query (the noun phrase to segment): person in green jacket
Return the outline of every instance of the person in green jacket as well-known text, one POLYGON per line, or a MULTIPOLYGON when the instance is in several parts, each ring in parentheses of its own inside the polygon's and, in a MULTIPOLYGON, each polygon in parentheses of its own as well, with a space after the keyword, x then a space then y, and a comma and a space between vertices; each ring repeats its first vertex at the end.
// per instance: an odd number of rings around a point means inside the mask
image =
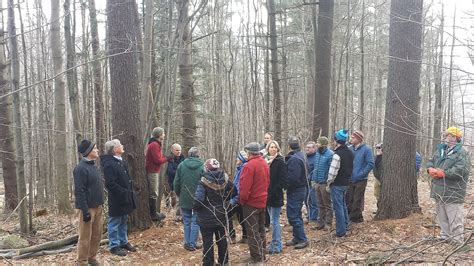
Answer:
POLYGON ((469 154, 462 146, 462 131, 455 127, 451 127, 446 130, 444 138, 445 143, 438 145, 435 153, 431 159, 427 162, 427 172, 432 177, 431 188, 431 198, 434 198, 436 202, 436 210, 438 222, 441 229, 440 240, 449 241, 455 244, 459 244, 463 242, 464 230, 464 218, 463 209, 466 192, 466 188, 468 183, 471 163, 469 154))
POLYGON ((175 192, 179 199, 179 203, 183 219, 184 231, 184 248, 189 251, 193 251, 200 248, 202 246, 197 244, 200 229, 197 223, 197 214, 193 211, 194 195, 203 172, 203 163, 199 158, 199 150, 195 147, 191 147, 188 152, 188 158, 181 163, 179 165, 176 171, 175 178, 173 183, 175 192))

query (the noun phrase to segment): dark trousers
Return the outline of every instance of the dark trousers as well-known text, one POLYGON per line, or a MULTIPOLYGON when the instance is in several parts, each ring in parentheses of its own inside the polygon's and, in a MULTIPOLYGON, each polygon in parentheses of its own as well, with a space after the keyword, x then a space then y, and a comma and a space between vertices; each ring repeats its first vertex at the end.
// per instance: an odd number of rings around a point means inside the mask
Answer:
POLYGON ((203 227, 200 228, 203 241, 203 265, 214 265, 215 261, 214 260, 214 243, 213 238, 215 235, 216 242, 218 249, 218 263, 222 265, 223 264, 228 264, 228 260, 227 239, 225 233, 225 227, 221 226, 216 227, 205 228, 203 227))
POLYGON ((240 225, 242 228, 242 238, 247 238, 247 233, 245 224, 244 219, 242 207, 241 205, 236 205, 228 211, 229 229, 229 233, 231 238, 236 238, 236 233, 233 224, 232 217, 236 214, 240 225))
POLYGON ((365 191, 367 184, 367 180, 363 180, 365 181, 360 181, 355 183, 351 183, 347 191, 346 196, 346 203, 350 221, 357 223, 363 222, 363 217, 362 212, 364 208, 364 199, 365 191))
POLYGON ((246 224, 248 236, 248 243, 251 257, 255 262, 264 261, 265 259, 266 247, 265 224, 265 208, 258 209, 247 205, 242 206, 246 224))

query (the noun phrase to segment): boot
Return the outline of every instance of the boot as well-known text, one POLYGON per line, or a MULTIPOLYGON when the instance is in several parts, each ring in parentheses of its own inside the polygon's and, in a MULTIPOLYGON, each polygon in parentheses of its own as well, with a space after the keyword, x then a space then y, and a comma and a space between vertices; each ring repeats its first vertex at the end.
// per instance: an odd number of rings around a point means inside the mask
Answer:
POLYGON ((161 213, 157 213, 156 210, 156 200, 151 198, 149 200, 150 210, 150 214, 152 221, 160 221, 166 218, 166 215, 165 215, 161 213))

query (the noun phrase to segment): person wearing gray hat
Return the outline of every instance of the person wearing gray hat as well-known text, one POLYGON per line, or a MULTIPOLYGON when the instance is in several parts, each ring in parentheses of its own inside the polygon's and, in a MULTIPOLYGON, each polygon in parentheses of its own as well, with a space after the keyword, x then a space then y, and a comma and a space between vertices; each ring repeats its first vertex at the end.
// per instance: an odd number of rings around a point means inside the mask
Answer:
POLYGON ((288 182, 287 197, 287 214, 288 220, 293 229, 293 238, 286 243, 287 246, 293 246, 297 249, 301 249, 308 246, 308 241, 304 229, 304 224, 301 211, 309 185, 307 177, 308 169, 308 164, 306 156, 300 149, 299 139, 295 136, 291 136, 288 140, 288 144, 291 150, 287 156, 285 161, 287 162, 287 178, 288 182))

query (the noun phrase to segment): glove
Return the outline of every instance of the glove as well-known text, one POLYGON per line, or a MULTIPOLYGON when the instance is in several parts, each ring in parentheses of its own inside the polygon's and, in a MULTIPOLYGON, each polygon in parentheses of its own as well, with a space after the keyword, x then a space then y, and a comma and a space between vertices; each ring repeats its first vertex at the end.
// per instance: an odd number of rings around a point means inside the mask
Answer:
POLYGON ((428 168, 427 170, 430 176, 436 179, 445 178, 445 174, 444 170, 443 170, 439 168, 428 168))
POLYGON ((329 193, 331 193, 330 186, 331 185, 327 185, 326 187, 326 191, 329 193))
POLYGON ((83 221, 87 223, 88 222, 91 220, 91 214, 87 212, 88 213, 83 214, 83 221))
POLYGON ((443 169, 438 168, 434 169, 436 170, 436 174, 434 175, 437 175, 432 177, 436 178, 445 178, 445 173, 443 169))
POLYGON ((430 176, 434 177, 435 173, 436 173, 436 169, 434 168, 428 168, 427 171, 430 176))

